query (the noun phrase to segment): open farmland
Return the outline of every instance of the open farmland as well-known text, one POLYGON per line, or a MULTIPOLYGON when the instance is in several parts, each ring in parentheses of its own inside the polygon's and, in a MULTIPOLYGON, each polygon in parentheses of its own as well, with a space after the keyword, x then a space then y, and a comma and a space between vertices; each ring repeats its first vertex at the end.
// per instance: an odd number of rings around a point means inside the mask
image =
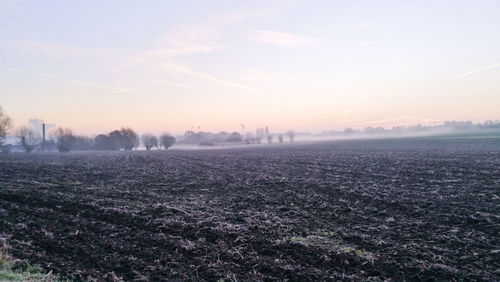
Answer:
POLYGON ((0 156, 0 236, 8 239, 10 255, 78 280, 162 280, 167 279, 224 280, 385 280, 500 280, 500 138, 470 140, 415 139, 330 142, 306 145, 278 145, 259 148, 212 150, 176 150, 164 152, 110 152, 55 154, 6 154, 0 156))

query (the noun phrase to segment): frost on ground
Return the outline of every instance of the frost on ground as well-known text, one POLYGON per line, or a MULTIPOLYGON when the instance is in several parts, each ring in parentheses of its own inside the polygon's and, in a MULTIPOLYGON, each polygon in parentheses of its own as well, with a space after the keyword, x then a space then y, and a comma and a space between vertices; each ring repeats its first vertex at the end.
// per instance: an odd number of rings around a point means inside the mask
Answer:
POLYGON ((304 145, 241 149, 156 152, 129 152, 49 154, 6 154, 0 156, 0 236, 8 236, 11 256, 75 279, 140 280, 186 279, 217 280, 385 280, 500 280, 500 140, 443 140, 407 139, 401 140, 352 141, 304 145))

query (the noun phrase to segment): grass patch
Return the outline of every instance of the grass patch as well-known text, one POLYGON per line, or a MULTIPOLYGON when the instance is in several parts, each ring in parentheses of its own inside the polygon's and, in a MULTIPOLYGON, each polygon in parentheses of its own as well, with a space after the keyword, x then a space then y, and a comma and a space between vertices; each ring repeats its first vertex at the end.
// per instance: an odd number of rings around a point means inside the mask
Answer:
POLYGON ((44 273, 39 267, 29 265, 24 267, 14 267, 12 262, 8 261, 0 262, 0 281, 42 281, 46 282, 51 281, 65 281, 67 280, 62 280, 57 276, 51 273, 44 273))
POLYGON ((330 232, 317 232, 317 233, 303 237, 297 236, 289 237, 287 241, 296 244, 301 244, 307 246, 313 246, 333 250, 339 253, 349 253, 366 260, 373 261, 375 257, 372 253, 362 250, 350 245, 347 245, 337 238, 330 232))
POLYGON ((48 282, 71 281, 66 279, 61 279, 58 275, 52 274, 52 271, 46 273, 40 268, 36 266, 31 265, 27 265, 21 266, 15 264, 12 259, 7 252, 7 246, 4 242, 0 247, 0 281, 27 281, 48 282))
POLYGON ((300 237, 291 237, 290 240, 291 242, 298 243, 300 242, 307 243, 307 242, 306 238, 300 237))

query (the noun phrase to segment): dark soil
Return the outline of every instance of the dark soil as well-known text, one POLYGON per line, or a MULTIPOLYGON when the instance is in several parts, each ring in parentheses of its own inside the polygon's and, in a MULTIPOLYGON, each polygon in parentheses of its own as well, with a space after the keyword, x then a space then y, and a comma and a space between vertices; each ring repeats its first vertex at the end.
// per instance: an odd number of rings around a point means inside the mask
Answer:
POLYGON ((46 154, 0 154, 0 236, 9 237, 10 253, 15 257, 78 280, 211 280, 290 280, 295 281, 328 280, 500 280, 500 140, 407 140, 394 140, 334 142, 311 145, 288 145, 243 149, 185 151, 46 154))

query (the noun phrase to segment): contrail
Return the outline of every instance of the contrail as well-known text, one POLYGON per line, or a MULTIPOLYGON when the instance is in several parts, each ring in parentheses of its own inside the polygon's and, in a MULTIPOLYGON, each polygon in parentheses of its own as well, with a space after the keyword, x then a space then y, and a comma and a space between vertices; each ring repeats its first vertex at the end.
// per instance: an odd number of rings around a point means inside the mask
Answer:
POLYGON ((196 77, 208 80, 218 84, 229 86, 233 87, 246 89, 250 90, 254 90, 254 88, 244 85, 224 80, 212 75, 206 73, 194 71, 192 70, 188 67, 178 65, 170 63, 165 63, 167 64, 163 64, 163 67, 170 70, 182 73, 196 77))
POLYGON ((123 89, 118 89, 114 91, 111 92, 113 93, 119 93, 130 92, 139 90, 142 88, 125 88, 123 89))
POLYGON ((478 69, 468 72, 461 74, 450 79, 451 80, 458 79, 463 77, 468 76, 475 73, 480 72, 500 66, 500 63, 498 63, 478 69))
POLYGON ((170 81, 162 80, 156 80, 156 82, 161 83, 163 83, 178 87, 185 88, 196 88, 193 86, 184 84, 170 81))
POLYGON ((141 88, 118 88, 99 85, 91 82, 87 82, 73 79, 69 78, 61 77, 45 73, 38 72, 26 70, 15 68, 9 68, 10 71, 32 74, 42 77, 52 79, 70 82, 76 84, 90 87, 94 87, 99 89, 103 89, 112 90, 113 93, 118 93, 134 91, 139 89, 141 88))

